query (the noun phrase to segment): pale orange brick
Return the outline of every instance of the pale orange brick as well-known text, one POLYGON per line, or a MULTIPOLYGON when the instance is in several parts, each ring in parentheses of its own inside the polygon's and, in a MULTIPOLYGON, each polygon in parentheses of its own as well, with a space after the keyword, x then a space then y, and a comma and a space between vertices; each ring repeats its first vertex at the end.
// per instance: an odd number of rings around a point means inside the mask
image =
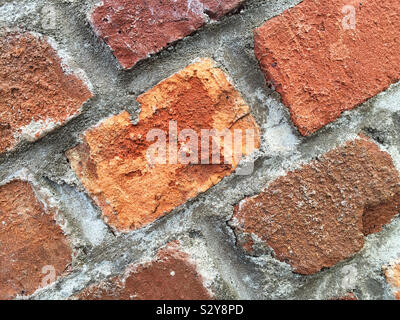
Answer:
POLYGON ((397 31, 400 27, 400 4, 398 0, 370 0, 366 1, 344 0, 304 0, 300 4, 269 20, 265 24, 254 31, 255 39, 255 53, 267 78, 281 95, 283 103, 289 108, 292 119, 302 135, 309 135, 338 118, 343 111, 352 109, 384 90, 390 85, 400 80, 400 44, 397 31), (352 8, 354 8, 355 26, 351 22, 352 8))
POLYGON ((384 273, 388 283, 392 286, 394 295, 397 300, 400 300, 400 258, 399 260, 394 262, 387 266, 383 266, 384 273))

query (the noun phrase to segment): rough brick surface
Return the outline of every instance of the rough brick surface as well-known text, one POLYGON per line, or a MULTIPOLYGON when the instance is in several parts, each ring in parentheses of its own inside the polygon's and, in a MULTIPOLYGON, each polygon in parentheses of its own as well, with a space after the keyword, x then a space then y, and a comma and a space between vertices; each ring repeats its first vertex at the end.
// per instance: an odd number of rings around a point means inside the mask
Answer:
POLYGON ((400 44, 397 31, 400 27, 400 3, 396 0, 342 1, 306 0, 295 7, 268 21, 261 27, 255 30, 255 53, 267 78, 281 95, 283 103, 289 107, 293 121, 302 135, 308 135, 338 118, 343 111, 351 109, 383 90, 400 79, 400 44), (355 29, 343 28, 342 19, 346 27, 351 26, 348 17, 349 12, 341 13, 345 5, 355 6, 356 20, 355 29))
POLYGON ((170 44, 191 34, 203 26, 206 22, 206 12, 212 18, 217 19, 241 5, 246 1, 238 0, 221 1, 217 0, 196 0, 192 1, 182 0, 171 1, 167 0, 137 0, 133 1, 121 0, 106 0, 94 9, 90 19, 96 33, 108 44, 123 67, 127 69, 131 68, 139 61, 161 50, 170 44))
POLYGON ((246 2, 246 0, 201 0, 202 5, 203 4, 204 8, 204 12, 208 15, 213 19, 218 19, 230 12, 238 8, 246 2))
MULTIPOLYGON (((241 96, 228 81, 222 71, 214 67, 211 60, 203 60, 190 66, 162 82, 137 99, 141 104, 141 111, 138 125, 132 125, 128 112, 124 112, 103 122, 98 126, 86 132, 84 136, 84 143, 69 151, 67 155, 73 168, 85 187, 102 209, 108 223, 119 230, 125 231, 137 229, 152 222, 198 194, 205 191, 235 170, 237 163, 227 164, 221 159, 221 164, 203 164, 200 151, 198 155, 198 164, 185 165, 180 161, 174 165, 167 156, 167 164, 150 164, 147 155, 149 149, 153 143, 145 139, 153 127, 162 130, 168 138, 170 121, 176 121, 178 136, 183 129, 193 129, 199 137, 198 146, 201 146, 201 129, 231 130, 243 130, 243 154, 247 153, 246 140, 246 130, 254 130, 256 140, 253 146, 258 147, 258 128, 241 96)), ((180 142, 176 150, 193 150, 190 144, 180 142)), ((224 153, 222 140, 220 146, 221 158, 224 153)), ((205 154, 211 158, 213 151, 210 142, 210 153, 205 154)), ((173 148, 168 144, 167 150, 173 148)))
POLYGON ((391 158, 387 153, 383 152, 373 143, 363 138, 349 142, 343 146, 329 152, 319 159, 272 182, 263 194, 243 200, 236 208, 234 215, 235 228, 239 241, 243 240, 245 248, 251 249, 251 244, 247 243, 248 236, 241 237, 241 233, 254 234, 273 249, 277 258, 290 264, 295 272, 302 274, 313 274, 325 267, 329 267, 357 253, 364 246, 364 236, 381 230, 382 226, 388 223, 399 212, 400 198, 400 177, 394 166, 391 158))
POLYGON ((11 149, 22 139, 32 141, 36 140, 49 131, 63 124, 72 117, 78 114, 83 103, 91 97, 91 93, 83 81, 71 73, 64 72, 61 60, 53 48, 49 45, 45 39, 30 33, 11 33, 0 34, 0 153, 11 149))
POLYGON ((311 300, 400 299, 400 74, 400 1, 389 0, 74 0, 0 0, 0 298, 37 300, 92 299, 142 299, 311 300), (228 160, 233 137, 235 161, 228 160), (372 96, 361 108, 352 109, 372 96))
POLYGON ((384 273, 388 283, 392 286, 394 295, 397 300, 400 300, 400 258, 399 260, 395 262, 388 266, 384 266, 384 273))
POLYGON ((89 287, 85 289, 74 298, 82 300, 207 300, 212 299, 212 296, 204 286, 202 278, 198 273, 195 266, 191 261, 187 254, 179 250, 178 245, 174 243, 160 250, 155 260, 151 262, 140 265, 132 265, 128 267, 123 276, 111 278, 89 287))
POLYGON ((53 212, 46 210, 42 204, 36 199, 34 191, 28 182, 15 180, 0 187, 0 299, 11 299, 18 295, 29 295, 33 293, 41 286, 43 281, 46 285, 51 279, 45 279, 48 271, 42 267, 52 266, 57 276, 61 275, 71 261, 72 251, 61 229, 56 223, 53 216, 53 212))

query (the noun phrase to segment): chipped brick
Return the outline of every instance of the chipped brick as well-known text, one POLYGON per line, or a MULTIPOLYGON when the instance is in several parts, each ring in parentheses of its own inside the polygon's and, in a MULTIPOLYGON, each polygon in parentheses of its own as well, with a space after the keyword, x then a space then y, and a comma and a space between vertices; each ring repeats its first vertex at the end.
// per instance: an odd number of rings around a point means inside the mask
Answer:
MULTIPOLYGON (((247 130, 253 130, 255 138, 254 147, 259 148, 259 133, 257 125, 244 101, 220 69, 214 67, 211 60, 206 59, 189 66, 171 77, 163 81, 137 99, 142 106, 138 125, 132 125, 129 112, 124 112, 107 120, 85 133, 82 144, 67 152, 71 165, 87 190, 102 209, 106 222, 120 231, 134 230, 143 227, 216 184, 226 176, 231 174, 237 166, 237 161, 227 165, 222 158, 220 164, 206 164, 198 157, 198 164, 166 163, 168 164, 150 164, 146 154, 153 142, 148 141, 147 135, 154 128, 161 130, 169 137, 169 121, 176 121, 178 135, 185 129, 193 129, 199 137, 198 146, 202 145, 200 139, 202 129, 231 130, 241 130, 243 134, 243 152, 239 149, 240 154, 247 154, 254 150, 250 144, 246 146, 247 130)), ((180 142, 177 150, 183 150, 185 143, 180 142)), ((220 142, 221 156, 224 154, 222 141, 220 142)), ((215 152, 210 146, 209 157, 215 152)), ((167 143, 167 150, 173 148, 167 143)))
POLYGON ((393 293, 396 299, 396 300, 400 300, 400 258, 399 260, 393 263, 392 263, 388 266, 384 266, 383 270, 387 281, 392 287, 393 289, 393 293))
POLYGON ((196 271, 196 267, 187 254, 180 250, 177 244, 173 243, 158 252, 156 259, 148 263, 137 265, 132 265, 127 268, 122 276, 113 277, 88 287, 73 298, 83 300, 207 300, 212 299, 213 295, 204 287, 201 275, 196 271))
POLYGON ((227 14, 237 9, 247 1, 245 0, 201 0, 204 6, 205 12, 206 13, 213 19, 218 19, 227 14))
POLYGON ((19 180, 14 180, 9 183, 0 187, 0 299, 12 299, 19 295, 31 295, 43 284, 49 284, 51 280, 49 272, 55 271, 55 276, 60 276, 71 262, 72 251, 63 232, 54 219, 54 212, 47 210, 37 199, 30 183, 19 180), (49 266, 55 269, 45 269, 49 266))
POLYGON ((146 58, 151 54, 157 53, 170 44, 191 34, 206 24, 206 13, 210 15, 212 19, 217 19, 243 4, 244 0, 231 0, 227 1, 211 0, 195 0, 191 1, 183 0, 172 1, 168 0, 137 0, 133 1, 121 0, 106 0, 100 5, 95 7, 89 19, 95 31, 110 47, 122 66, 127 69, 132 68, 137 62, 146 58))
POLYGON ((294 272, 302 274, 312 274, 352 256, 363 248, 365 235, 380 231, 400 210, 400 178, 389 154, 380 150, 375 144, 361 137, 329 152, 315 161, 272 182, 264 192, 257 196, 246 199, 236 206, 232 223, 239 240, 247 237, 239 237, 242 233, 254 234, 265 244, 272 248, 277 258, 281 261, 289 263, 293 268, 294 272))
POLYGON ((0 36, 0 153, 10 150, 18 144, 20 140, 36 141, 46 133, 63 124, 73 117, 79 114, 82 104, 92 96, 87 86, 73 74, 64 72, 62 62, 55 51, 43 37, 29 33, 14 33, 10 32, 0 36))
POLYGON ((343 111, 352 109, 384 90, 391 84, 400 80, 400 44, 397 31, 400 27, 400 3, 396 0, 342 1, 305 0, 297 6, 268 21, 254 32, 255 38, 255 53, 267 78, 281 95, 283 103, 290 109, 292 119, 302 135, 309 135, 338 118, 343 111), (349 11, 342 12, 345 5, 353 5, 355 9, 356 29, 351 29, 352 25, 349 19, 349 11))

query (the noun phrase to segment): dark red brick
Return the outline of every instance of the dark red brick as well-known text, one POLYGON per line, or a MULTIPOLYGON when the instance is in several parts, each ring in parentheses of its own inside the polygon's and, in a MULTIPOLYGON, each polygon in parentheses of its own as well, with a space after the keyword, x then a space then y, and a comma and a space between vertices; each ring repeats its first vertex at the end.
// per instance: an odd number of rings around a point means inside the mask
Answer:
POLYGON ((212 294, 204 287, 202 278, 198 273, 195 266, 190 260, 189 256, 180 250, 176 243, 172 243, 167 247, 159 251, 157 257, 154 261, 140 265, 132 265, 127 268, 123 275, 111 278, 90 286, 74 297, 75 299, 86 300, 207 300, 212 299, 212 294))

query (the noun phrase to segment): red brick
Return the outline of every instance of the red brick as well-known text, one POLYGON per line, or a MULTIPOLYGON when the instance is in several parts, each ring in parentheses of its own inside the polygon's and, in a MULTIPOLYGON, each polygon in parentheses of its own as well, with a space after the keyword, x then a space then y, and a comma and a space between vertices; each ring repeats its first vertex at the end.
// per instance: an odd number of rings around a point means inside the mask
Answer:
POLYGON ((396 299, 396 300, 400 300, 400 260, 396 261, 388 266, 384 266, 384 273, 388 283, 392 286, 393 290, 393 293, 396 299))
POLYGON ((137 0, 133 1, 123 0, 106 0, 100 5, 95 7, 90 17, 90 21, 95 31, 110 47, 122 66, 127 69, 132 68, 137 62, 146 58, 151 54, 157 53, 170 44, 191 34, 206 24, 206 11, 213 19, 217 19, 240 6, 246 0, 231 0, 227 1, 213 0, 177 0, 173 1, 167 0, 137 0))
POLYGON ((204 286, 202 278, 196 270, 196 267, 186 253, 182 252, 176 244, 170 244, 169 246, 159 251, 155 260, 144 264, 129 266, 122 276, 114 277, 93 285, 85 289, 73 298, 81 300, 209 300, 213 297, 204 286))
POLYGON ((208 14, 212 19, 218 19, 230 12, 237 9, 238 8, 246 2, 246 0, 201 0, 204 6, 204 12, 208 14))
POLYGON ((79 114, 82 104, 92 96, 84 82, 73 74, 64 72, 62 63, 56 52, 43 37, 29 33, 20 33, 10 32, 0 36, 0 153, 12 149, 22 139, 32 141, 36 140, 49 131, 65 123, 71 118, 79 114))
POLYGON ((365 235, 380 231, 400 210, 400 177, 389 154, 383 152, 373 143, 361 137, 329 152, 318 159, 272 182, 264 192, 257 196, 246 199, 236 206, 233 222, 234 228, 240 242, 244 242, 246 248, 252 247, 245 242, 252 233, 266 245, 272 248, 277 258, 290 264, 296 273, 305 274, 313 274, 324 268, 332 266, 339 262, 352 256, 363 248, 365 235))
POLYGON ((400 27, 400 3, 396 0, 381 1, 377 0, 358 1, 352 0, 305 0, 299 5, 268 21, 261 27, 255 30, 255 53, 267 78, 281 95, 283 103, 290 109, 292 119, 302 135, 309 135, 339 117, 343 111, 352 109, 387 88, 391 84, 400 80, 400 44, 397 31, 400 27), (348 13, 343 14, 342 10, 345 5, 354 5, 356 13, 356 29, 344 29, 341 22, 348 13))
POLYGON ((15 180, 0 187, 0 299, 11 299, 19 295, 31 295, 43 284, 49 284, 52 280, 51 278, 45 279, 49 275, 49 270, 43 268, 50 265, 56 273, 56 276, 60 276, 71 262, 72 251, 63 232, 54 219, 54 212, 44 207, 42 203, 37 200, 32 186, 27 182, 19 180, 15 180))
MULTIPOLYGON (((246 147, 246 130, 253 130, 255 135, 254 148, 259 146, 259 131, 255 121, 249 112, 249 108, 221 70, 214 67, 211 60, 206 59, 191 65, 159 84, 138 98, 141 105, 141 111, 138 125, 132 125, 129 112, 124 112, 105 121, 85 133, 82 144, 66 153, 72 167, 89 193, 101 208, 108 224, 120 231, 134 230, 148 224, 216 184, 235 170, 237 163, 227 164, 221 158, 221 164, 204 164, 199 157, 198 164, 167 163, 167 164, 150 164, 147 158, 147 153, 153 142, 149 142, 146 138, 151 129, 157 128, 169 135, 169 121, 177 121, 178 136, 183 129, 193 129, 201 137, 201 129, 214 129, 218 130, 229 129, 232 133, 236 130, 243 130, 243 155, 253 151, 251 144, 246 147)), ((221 140, 220 149, 223 156, 224 145, 221 140)), ((180 143, 177 150, 182 150, 184 143, 180 143)), ((210 146, 209 159, 213 151, 210 146)), ((200 138, 197 146, 201 146, 200 138)))

